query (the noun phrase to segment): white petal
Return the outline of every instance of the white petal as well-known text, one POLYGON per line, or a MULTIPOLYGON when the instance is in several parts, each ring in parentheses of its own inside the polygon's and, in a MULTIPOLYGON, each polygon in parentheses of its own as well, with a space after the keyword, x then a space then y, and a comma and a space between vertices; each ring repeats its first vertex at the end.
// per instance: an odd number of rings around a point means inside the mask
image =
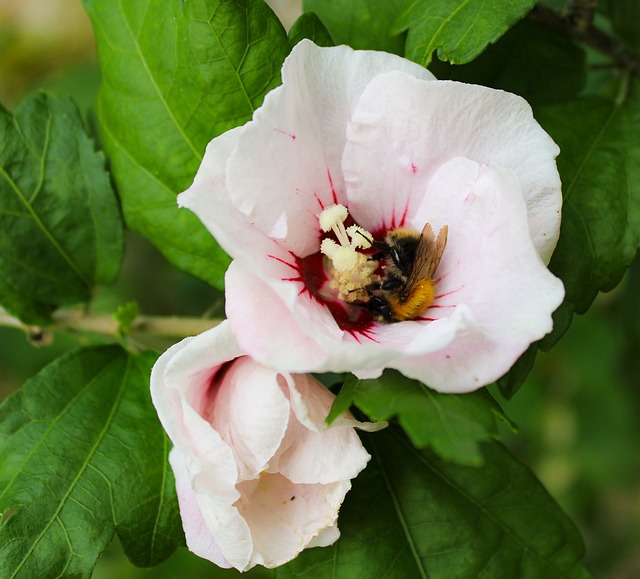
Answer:
POLYGON ((228 323, 224 323, 194 338, 189 338, 172 347, 162 355, 152 370, 151 386, 152 398, 160 419, 175 447, 172 453, 172 465, 181 481, 181 491, 186 489, 184 511, 189 517, 182 525, 195 525, 191 532, 196 549, 212 549, 200 526, 201 520, 193 514, 198 508, 206 526, 227 562, 237 568, 244 568, 249 559, 252 547, 249 529, 233 504, 240 496, 236 487, 238 471, 233 452, 209 423, 207 417, 211 400, 211 381, 225 363, 236 358, 241 352, 232 336, 228 323), (190 493, 185 480, 184 468, 191 488, 190 493))
POLYGON ((348 206, 355 220, 366 229, 377 230, 398 226, 411 219, 426 190, 427 183, 437 169, 454 157, 467 157, 481 163, 491 163, 514 170, 526 202, 530 232, 536 248, 545 262, 549 260, 559 234, 561 199, 559 178, 554 159, 560 150, 534 120, 529 105, 521 98, 512 94, 479 86, 447 81, 426 82, 401 72, 391 72, 373 79, 366 88, 353 114, 348 130, 348 142, 343 160, 343 168, 348 190, 348 206))
POLYGON ((326 354, 315 339, 303 331, 304 326, 295 319, 291 310, 294 308, 311 318, 306 328, 315 329, 320 336, 324 328, 334 326, 339 338, 340 332, 328 313, 310 298, 296 295, 296 287, 292 284, 287 288, 281 288, 282 293, 289 289, 289 303, 283 301, 282 295, 277 295, 268 285, 240 262, 234 260, 225 275, 226 299, 226 312, 233 330, 242 346, 254 359, 284 370, 304 371, 308 368, 322 365, 326 354), (305 302, 295 307, 291 302, 299 300, 305 302))
POLYGON ((307 548, 320 547, 324 547, 329 546, 333 544, 340 538, 340 532, 337 523, 330 527, 326 528, 307 545, 307 548))
POLYGON ((211 405, 210 423, 232 449, 238 465, 239 481, 254 478, 265 468, 280 446, 289 422, 290 406, 278 383, 278 374, 275 370, 262 366, 245 356, 236 360, 226 372, 219 385, 215 399, 211 405))
POLYGON ((185 458, 174 448, 169 455, 169 459, 176 481, 176 487, 180 510, 187 546, 189 550, 198 556, 208 560, 223 568, 228 568, 232 566, 225 558, 214 538, 205 521, 196 496, 192 489, 185 463, 185 458))
POLYGON ((257 482, 249 481, 240 485, 243 496, 238 503, 238 508, 251 527, 254 546, 254 551, 248 568, 256 564, 271 568, 281 565, 292 559, 323 531, 336 525, 339 507, 351 485, 348 480, 328 485, 295 485, 280 474, 265 474, 257 482))
POLYGON ((216 476, 215 465, 210 465, 199 474, 192 472, 188 473, 192 480, 192 485, 204 520, 225 558, 234 568, 241 570, 245 569, 249 563, 254 546, 250 526, 239 511, 235 504, 241 497, 239 491, 233 498, 216 490, 214 480, 216 476))
POLYGON ((470 391, 494 381, 507 371, 529 344, 541 338, 552 329, 552 313, 562 301, 564 294, 562 283, 549 272, 538 255, 528 234, 526 209, 515 173, 493 166, 479 166, 473 161, 457 158, 443 165, 430 181, 423 205, 416 213, 424 217, 428 212, 435 229, 448 223, 449 229, 448 241, 436 277, 440 278, 435 303, 423 316, 438 320, 424 325, 424 329, 406 349, 407 358, 391 364, 409 376, 420 379, 437 390, 448 392, 470 391), (420 356, 421 342, 433 328, 445 328, 455 323, 455 337, 447 347, 420 356))
POLYGON ((337 417, 330 426, 325 422, 336 396, 310 374, 282 374, 281 383, 285 384, 288 390, 291 407, 296 419, 306 428, 312 431, 321 432, 331 428, 348 426, 369 432, 379 431, 387 426, 387 422, 379 422, 375 423, 358 421, 348 411, 337 417))
POLYGON ((186 454, 194 452, 207 455, 218 447, 220 440, 218 434, 212 429, 205 416, 209 401, 211 379, 225 363, 243 354, 231 333, 228 321, 221 324, 195 337, 186 339, 173 346, 160 357, 152 369, 151 378, 151 396, 161 422, 174 445, 186 454))
POLYGON ((231 256, 248 251, 250 256, 272 254, 273 243, 262 233, 233 205, 227 189, 226 165, 231 154, 236 147, 244 127, 237 127, 213 139, 207 146, 204 157, 191 187, 178 196, 178 205, 194 212, 224 250, 231 256))
POLYGON ((298 375, 294 377, 283 376, 283 385, 290 393, 293 415, 280 449, 271 464, 270 472, 279 472, 295 483, 304 483, 308 484, 321 483, 325 484, 354 478, 363 470, 370 458, 351 424, 342 422, 329 427, 324 421, 335 397, 321 384, 311 376, 298 375))
POLYGON ((352 111, 367 83, 378 74, 392 70, 402 70, 419 78, 432 79, 432 75, 422 67, 393 55, 379 52, 355 51, 345 46, 319 48, 309 41, 302 41, 293 50, 282 69, 283 85, 267 95, 262 106, 255 112, 253 120, 244 127, 239 139, 236 153, 232 154, 228 166, 227 186, 234 203, 261 232, 279 239, 298 256, 305 256, 318 250, 319 238, 310 233, 318 230, 317 214, 324 208, 343 199, 344 189, 340 165, 345 142, 345 129, 352 111))

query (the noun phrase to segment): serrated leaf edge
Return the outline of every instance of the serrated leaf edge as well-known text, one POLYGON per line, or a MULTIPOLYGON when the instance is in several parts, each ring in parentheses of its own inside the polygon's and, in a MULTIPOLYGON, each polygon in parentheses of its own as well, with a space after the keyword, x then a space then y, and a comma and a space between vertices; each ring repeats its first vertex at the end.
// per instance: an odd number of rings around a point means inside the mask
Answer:
MULTIPOLYGON (((96 438, 96 442, 92 447, 77 475, 71 483, 67 492, 62 498, 58 507, 39 535, 35 538, 31 547, 20 562, 14 572, 8 579, 13 579, 18 573, 45 534, 57 519, 59 514, 70 496, 80 478, 90 465, 90 460, 94 455, 105 436, 112 422, 124 394, 125 388, 131 365, 131 357, 127 357, 127 363, 120 386, 118 394, 113 404, 104 426, 96 438)), ((64 408, 63 412, 58 414, 36 446, 32 450, 21 465, 25 465, 31 458, 33 454, 40 446, 54 427, 73 405, 99 377, 109 370, 113 365, 122 362, 118 357, 108 362, 77 394, 64 408)), ((16 473, 0 495, 0 499, 4 496, 5 492, 19 475, 21 471, 16 471, 16 473)), ((72 557, 67 560, 67 568, 71 561, 72 557)), ((115 531, 115 517, 114 519, 114 533, 115 531)))

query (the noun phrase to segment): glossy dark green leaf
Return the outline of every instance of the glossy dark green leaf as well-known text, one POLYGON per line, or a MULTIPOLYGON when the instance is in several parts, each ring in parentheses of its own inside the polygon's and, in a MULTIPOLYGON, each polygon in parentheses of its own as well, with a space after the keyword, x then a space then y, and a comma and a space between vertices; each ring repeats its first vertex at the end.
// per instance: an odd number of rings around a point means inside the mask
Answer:
POLYGON ((356 49, 373 49, 402 55, 404 51, 405 34, 392 31, 393 26, 403 7, 405 0, 303 0, 303 7, 305 11, 312 11, 316 13, 324 24, 337 44, 347 44, 356 49))
POLYGON ((432 453, 415 449, 400 432, 391 428, 366 437, 373 457, 364 472, 359 475, 340 512, 339 525, 342 536, 333 547, 305 551, 293 562, 276 571, 277 579, 320 579, 384 577, 388 579, 462 579, 475 578, 500 579, 587 578, 592 576, 581 563, 584 548, 578 531, 531 472, 496 442, 482 445, 488 462, 481 468, 466 467, 443 461, 432 453))
POLYGON ((75 351, 53 362, 5 401, 0 410, 0 512, 12 511, 12 515, 0 529, 0 568, 3 576, 30 579, 37 577, 89 577, 98 557, 116 532, 128 556, 136 565, 151 566, 166 558, 182 538, 173 478, 167 462, 168 443, 151 403, 149 391, 149 374, 156 355, 132 356, 114 345, 75 351))
POLYGON ((105 170, 103 156, 94 150, 93 142, 86 136, 79 113, 71 101, 36 92, 25 100, 12 115, 0 107, 0 304, 28 323, 45 323, 50 312, 60 305, 71 304, 87 300, 96 284, 112 283, 119 270, 123 252, 123 227, 116 199, 105 170))
POLYGON ((98 98, 98 112, 103 138, 121 198, 127 224, 153 242, 174 265, 218 287, 222 287, 223 275, 230 260, 191 212, 177 207, 175 196, 191 184, 207 144, 213 137, 248 120, 267 92, 279 83, 281 65, 290 48, 287 36, 279 21, 262 0, 130 0, 118 2, 111 0, 83 0, 94 27, 104 81, 98 98))
POLYGON ((497 418, 508 422, 496 401, 484 389, 468 394, 443 394, 430 389, 418 381, 410 379, 393 370, 386 370, 379 379, 359 380, 353 376, 348 377, 331 410, 330 420, 345 410, 353 403, 373 420, 388 420, 395 416, 415 446, 422 448, 430 447, 439 455, 445 459, 468 465, 480 465, 484 461, 479 443, 499 436, 497 418))
POLYGON ((522 96, 532 105, 554 103, 576 97, 586 83, 586 67, 584 51, 563 34, 555 30, 532 21, 525 19, 514 26, 494 45, 489 46, 483 53, 470 63, 462 65, 453 65, 434 59, 429 68, 439 79, 448 79, 477 84, 505 90, 522 96))
MULTIPOLYGON (((640 243, 640 105, 636 86, 632 86, 616 101, 602 97, 587 97, 540 109, 537 116, 545 128, 561 147, 558 165, 563 184, 564 207, 560 239, 550 264, 550 269, 563 280, 566 290, 566 301, 576 313, 585 313, 599 291, 608 291, 617 285, 626 269, 632 261, 640 243)), ((567 308, 565 304, 562 317, 566 318, 567 308)))
POLYGON ((408 0, 396 24, 396 31, 408 31, 405 56, 423 65, 428 65, 436 49, 439 60, 459 64, 469 62, 479 55, 488 45, 495 42, 516 22, 525 16, 537 1, 533 0, 408 0))
POLYGON ((529 347, 520 357, 506 374, 499 379, 496 383, 501 393, 505 398, 510 399, 519 389, 523 384, 526 378, 533 367, 538 350, 538 343, 532 343, 529 347))
POLYGON ((309 39, 319 46, 334 46, 335 44, 329 33, 316 14, 312 12, 306 12, 299 17, 294 23, 289 31, 288 35, 292 46, 294 46, 303 39, 309 39))

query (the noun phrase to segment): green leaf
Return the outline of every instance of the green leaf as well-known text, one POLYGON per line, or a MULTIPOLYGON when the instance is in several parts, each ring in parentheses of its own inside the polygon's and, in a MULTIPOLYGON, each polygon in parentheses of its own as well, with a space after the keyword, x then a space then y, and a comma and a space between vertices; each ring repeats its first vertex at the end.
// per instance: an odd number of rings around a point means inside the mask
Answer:
POLYGON ((461 466, 443 461, 430 452, 417 450, 396 430, 388 429, 366 437, 373 458, 363 473, 357 478, 340 512, 339 522, 341 537, 333 547, 305 551, 292 562, 276 570, 277 579, 319 579, 384 577, 388 579, 424 578, 435 579, 455 579, 482 578, 499 579, 586 578, 592 576, 581 563, 584 548, 578 531, 531 472, 496 442, 482 445, 488 463, 479 469, 461 466))
POLYGON ((104 167, 104 160, 85 133, 80 115, 71 101, 37 92, 26 98, 13 115, 0 107, 0 303, 27 323, 47 323, 50 312, 59 306, 88 300, 94 285, 111 283, 118 273, 123 253, 123 228, 117 202, 104 167))
POLYGON ((605 7, 616 34, 626 44, 635 51, 640 51, 640 30, 638 26, 640 19, 640 3, 636 0, 613 0, 606 3, 605 7))
POLYGON ((640 243, 640 103, 637 86, 633 85, 634 92, 616 101, 602 97, 589 96, 565 103, 539 109, 537 116, 541 123, 559 145, 561 150, 558 165, 563 184, 564 205, 560 239, 549 268, 564 281, 566 291, 565 305, 561 316, 565 321, 560 327, 566 329, 567 308, 581 314, 587 310, 599 291, 609 291, 618 284, 625 270, 632 261, 640 243))
POLYGON ((267 92, 280 83, 280 68, 290 46, 285 32, 277 18, 262 0, 131 0, 116 2, 112 0, 83 0, 94 27, 104 81, 98 97, 98 114, 103 138, 121 198, 127 224, 153 242, 174 265, 221 289, 229 259, 193 213, 176 206, 175 195, 189 187, 199 166, 207 143, 216 136, 249 120, 267 92))
POLYGON ((528 349, 522 354, 509 371, 496 382, 501 393, 505 398, 510 399, 519 389, 522 385, 533 367, 538 350, 538 344, 537 342, 530 345, 528 349))
POLYGON ((353 403, 375 421, 388 420, 395 416, 414 444, 420 448, 430 447, 443 458, 463 464, 478 466, 484 462, 479 443, 500 436, 496 418, 509 422, 496 402, 485 389, 466 394, 445 394, 434 391, 417 381, 408 378, 396 371, 386 370, 380 378, 368 380, 359 380, 352 376, 348 377, 333 406, 328 420, 333 419, 353 403))
POLYGON ((522 96, 532 105, 554 103, 576 97, 586 84, 586 73, 585 52, 562 33, 541 24, 525 19, 514 26, 494 45, 490 46, 472 62, 462 65, 452 65, 435 59, 429 67, 438 79, 448 79, 477 84, 505 90, 522 96))
POLYGON ((329 33, 316 14, 312 12, 308 12, 301 15, 294 23, 288 33, 291 45, 294 46, 303 39, 309 39, 319 46, 334 46, 335 44, 329 33))
POLYGON ((324 24, 334 40, 338 44, 346 44, 356 49, 374 49, 402 55, 404 51, 405 35, 391 30, 406 0, 303 0, 303 7, 305 11, 314 11, 324 24))
POLYGON ((172 473, 167 464, 168 441, 157 419, 149 394, 149 374, 156 357, 152 353, 134 357, 115 345, 79 350, 59 358, 26 383, 0 406, 0 512, 14 511, 0 529, 0 566, 6 578, 60 577, 89 577, 98 557, 116 532, 128 556, 135 565, 151 566, 166 558, 182 538, 172 473))
POLYGON ((458 64, 469 62, 479 55, 488 45, 495 42, 516 22, 525 16, 535 4, 536 0, 415 0, 408 1, 394 28, 398 31, 408 30, 405 56, 426 67, 430 62, 435 49, 440 60, 458 64))

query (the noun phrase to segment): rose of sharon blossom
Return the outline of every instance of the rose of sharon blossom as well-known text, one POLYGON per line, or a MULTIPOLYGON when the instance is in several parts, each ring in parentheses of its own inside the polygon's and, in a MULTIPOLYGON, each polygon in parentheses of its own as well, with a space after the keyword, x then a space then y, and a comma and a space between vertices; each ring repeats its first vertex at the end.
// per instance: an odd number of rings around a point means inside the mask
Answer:
POLYGON ((324 421, 335 397, 311 376, 290 374, 267 368, 245 356, 235 341, 226 321, 221 325, 194 338, 187 338, 164 353, 154 366, 151 377, 151 395, 160 419, 174 446, 169 458, 174 473, 182 520, 189 550, 221 566, 246 570, 258 564, 273 568, 289 561, 306 547, 331 545, 339 536, 337 524, 338 511, 354 477, 364 468, 370 457, 363 447, 352 426, 374 431, 385 424, 360 423, 347 414, 342 415, 329 428, 324 421))
MULTIPOLYGON (((437 80, 419 65, 386 53, 352 50, 347 47, 321 48, 302 40, 283 64, 282 85, 269 93, 251 121, 212 140, 192 186, 179 196, 179 204, 193 210, 233 260, 226 276, 226 312, 240 345, 254 358, 290 372, 350 371, 362 378, 375 377, 387 366, 445 392, 470 391, 494 381, 507 371, 528 346, 552 330, 552 314, 564 297, 563 285, 546 269, 560 232, 561 186, 555 162, 559 149, 533 118, 529 105, 519 96, 479 86, 437 80), (330 261, 325 255, 368 251, 355 246, 368 235, 380 243, 389 231, 402 227, 420 232, 429 223, 435 235, 448 230, 444 252, 433 277, 435 288, 432 303, 412 319, 390 323, 379 320, 364 302, 371 288, 357 281, 354 304, 344 298, 353 290, 337 276, 362 279, 350 269, 357 260, 330 261), (357 225, 364 233, 350 237, 322 229, 319 221, 324 211, 339 204, 346 209, 344 226, 357 225)), ((384 282, 385 261, 374 275, 384 282)))

